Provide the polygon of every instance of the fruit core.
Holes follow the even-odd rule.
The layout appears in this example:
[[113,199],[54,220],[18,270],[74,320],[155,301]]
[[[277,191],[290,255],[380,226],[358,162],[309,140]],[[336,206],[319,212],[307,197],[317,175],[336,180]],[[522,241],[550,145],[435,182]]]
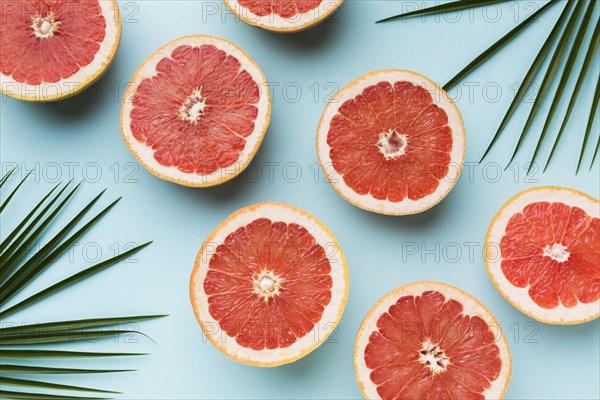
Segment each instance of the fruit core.
[[206,106],[206,98],[203,97],[201,92],[202,88],[195,88],[191,95],[187,97],[180,107],[178,115],[180,119],[194,125],[196,125],[200,119],[201,116],[204,115],[204,110]]
[[379,140],[377,146],[382,154],[383,154],[386,160],[389,160],[397,158],[405,154],[407,143],[407,135],[398,133],[395,129],[391,129],[386,132],[380,133],[379,136]]
[[61,25],[60,21],[56,20],[53,12],[50,12],[44,17],[38,14],[32,18],[32,28],[35,36],[40,39],[46,39],[53,36],[58,29]]
[[253,279],[254,287],[254,291],[258,296],[262,298],[266,301],[272,297],[279,295],[280,291],[281,284],[283,279],[279,277],[270,271],[262,271],[257,277]]
[[558,243],[555,243],[551,246],[547,244],[543,250],[543,255],[552,259],[560,263],[565,263],[569,258],[570,254],[567,250],[566,246]]
[[439,346],[434,344],[430,340],[425,340],[422,345],[423,346],[420,352],[419,361],[424,364],[430,369],[433,374],[437,374],[446,371],[447,367],[449,363],[449,359],[444,352]]

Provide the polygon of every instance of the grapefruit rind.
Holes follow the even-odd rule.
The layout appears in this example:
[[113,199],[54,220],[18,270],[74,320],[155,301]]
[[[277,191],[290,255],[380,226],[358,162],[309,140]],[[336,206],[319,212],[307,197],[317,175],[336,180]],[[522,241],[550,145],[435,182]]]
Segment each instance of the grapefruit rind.
[[502,239],[508,222],[513,215],[520,212],[530,203],[539,201],[560,202],[581,208],[589,215],[596,218],[600,218],[600,201],[583,192],[568,188],[556,186],[542,186],[525,190],[511,197],[497,213],[491,222],[486,235],[484,248],[486,252],[484,257],[487,271],[492,282],[500,294],[514,307],[526,315],[540,322],[558,325],[565,325],[578,324],[593,320],[600,316],[600,302],[588,303],[579,303],[576,307],[568,308],[561,304],[552,309],[546,309],[541,307],[531,299],[528,293],[529,286],[522,288],[518,288],[508,281],[501,269],[502,258],[499,254],[499,244]]
[[454,299],[463,305],[463,314],[476,315],[482,318],[493,329],[495,328],[500,337],[496,342],[500,352],[500,356],[503,364],[500,375],[483,394],[486,399],[502,399],[509,385],[512,372],[512,360],[507,340],[498,322],[493,315],[485,306],[472,296],[462,290],[450,285],[438,282],[424,281],[405,285],[390,292],[380,299],[369,311],[362,322],[356,338],[354,350],[354,364],[355,374],[361,391],[365,399],[380,399],[376,385],[370,380],[370,369],[366,366],[364,351],[369,341],[370,334],[377,329],[377,319],[391,307],[401,296],[418,296],[427,291],[433,290],[442,293],[446,299]]
[[247,8],[240,5],[237,0],[223,0],[227,8],[238,18],[249,25],[258,27],[267,30],[282,33],[290,33],[299,32],[314,27],[328,18],[341,6],[344,0],[325,0],[315,9],[304,13],[298,14],[290,18],[284,18],[275,14],[271,14],[263,16],[259,16],[255,14]]
[[118,3],[114,0],[100,0],[99,4],[106,22],[105,40],[100,43],[100,48],[94,57],[93,61],[73,75],[54,83],[43,83],[39,85],[33,85],[17,82],[11,77],[0,73],[0,93],[16,99],[33,102],[55,102],[75,96],[81,93],[99,80],[109,68],[115,57],[121,40],[122,24]]
[[[121,129],[123,138],[127,146],[138,161],[150,172],[159,178],[185,186],[194,187],[208,187],[215,186],[235,178],[247,167],[260,147],[269,125],[271,114],[271,100],[267,80],[254,60],[238,46],[231,42],[222,38],[208,35],[189,35],[174,40],[162,46],[143,62],[134,74],[124,93],[121,112]],[[255,129],[246,139],[246,144],[238,159],[233,165],[220,169],[209,175],[203,175],[181,172],[175,166],[167,167],[160,164],[155,160],[152,148],[138,141],[133,135],[130,128],[131,120],[130,114],[133,108],[133,99],[136,89],[140,82],[156,74],[156,65],[162,59],[170,56],[172,51],[181,45],[199,46],[209,44],[236,57],[241,64],[241,69],[248,71],[261,90],[260,102],[257,104],[258,114],[255,120]]]
[[[305,211],[287,204],[271,202],[264,202],[242,208],[223,221],[204,242],[198,253],[190,279],[190,298],[196,318],[204,334],[213,345],[231,359],[247,365],[262,367],[273,367],[293,362],[305,356],[321,345],[338,326],[347,301],[349,289],[349,272],[345,257],[336,239],[324,224]],[[328,253],[333,284],[331,291],[331,300],[325,308],[321,319],[310,332],[289,347],[274,349],[253,350],[239,345],[234,338],[223,332],[216,332],[211,329],[220,325],[210,314],[203,284],[207,274],[210,258],[209,252],[225,240],[229,234],[259,218],[264,218],[287,223],[295,223],[303,226]]]
[[[446,197],[459,179],[464,163],[466,148],[466,135],[462,116],[458,108],[446,92],[436,83],[423,75],[410,71],[398,69],[392,70],[379,70],[368,73],[356,79],[339,91],[328,103],[324,110],[318,125],[316,142],[319,161],[322,169],[336,192],[348,202],[364,210],[381,214],[398,216],[403,215],[417,214],[433,207]],[[450,156],[449,172],[447,176],[439,181],[439,185],[434,192],[418,200],[405,199],[399,202],[375,199],[371,194],[363,195],[358,194],[345,183],[342,177],[335,172],[329,153],[331,148],[327,142],[327,137],[332,119],[336,114],[339,108],[344,102],[357,96],[367,87],[383,81],[395,82],[400,81],[407,81],[423,87],[432,95],[435,104],[444,110],[448,117],[448,125],[452,130],[453,144]]]

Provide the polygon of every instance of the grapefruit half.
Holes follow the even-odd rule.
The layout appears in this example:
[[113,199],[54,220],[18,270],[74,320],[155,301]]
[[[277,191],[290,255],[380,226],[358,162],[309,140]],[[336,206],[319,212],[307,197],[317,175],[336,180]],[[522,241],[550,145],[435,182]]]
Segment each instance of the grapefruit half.
[[509,384],[511,373],[511,358],[507,342],[498,323],[490,312],[476,299],[459,289],[442,283],[432,282],[418,282],[401,287],[389,293],[377,302],[364,319],[357,336],[355,347],[355,373],[363,395],[368,399],[398,400],[445,399],[502,399]]
[[204,333],[211,343],[230,358],[245,364],[264,367],[276,366],[292,362],[304,356],[319,346],[336,328],[345,307],[349,286],[349,273],[344,256],[337,242],[329,230],[313,216],[293,206],[277,203],[259,203],[239,210],[224,221],[209,237],[199,251],[190,280],[190,297],[195,314]]
[[241,49],[227,40],[207,35],[194,35],[179,38],[158,49],[136,71],[124,94],[121,115],[121,128],[125,142],[138,161],[152,173],[160,178],[186,186],[199,187],[213,186],[232,179],[245,169],[260,146],[270,121],[271,105],[267,81],[256,63]]
[[363,209],[381,214],[398,215],[415,214],[431,208],[445,197],[457,181],[464,163],[466,140],[462,117],[458,109],[442,88],[428,78],[413,72],[402,70],[381,70],[364,75],[352,82],[333,97],[325,108],[317,130],[317,152],[321,166],[335,190],[349,202]]
[[295,32],[304,30],[314,26],[326,19],[336,11],[342,4],[343,0],[230,0],[224,0],[225,4],[236,17],[248,24],[272,31],[281,32]]
[[0,10],[0,92],[8,96],[27,101],[45,102],[61,100],[78,94],[98,80],[110,66],[117,51],[121,35],[121,22],[118,5],[115,0],[2,0]]
[[529,189],[517,194],[504,205],[491,222],[485,241],[485,260],[489,276],[497,289],[513,306],[534,319],[550,324],[577,324],[597,318],[600,314],[600,201],[582,192],[562,187],[545,186]]

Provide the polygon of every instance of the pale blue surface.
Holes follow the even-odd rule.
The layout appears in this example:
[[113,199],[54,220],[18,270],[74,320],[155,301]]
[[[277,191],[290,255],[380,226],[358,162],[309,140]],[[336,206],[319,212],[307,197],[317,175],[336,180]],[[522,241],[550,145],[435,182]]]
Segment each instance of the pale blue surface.
[[[513,10],[520,10],[519,22],[529,15],[528,2],[503,4],[501,22],[487,22],[478,10],[471,17],[463,13],[458,23],[414,20],[377,25],[373,22],[401,10],[402,2],[348,0],[330,22],[302,34],[284,36],[256,29],[234,20],[219,2],[156,0],[152,1],[120,1],[124,20],[122,43],[117,58],[106,76],[82,97],[57,104],[30,104],[3,97],[1,108],[1,152],[3,173],[14,163],[38,170],[39,189],[28,184],[19,198],[23,206],[33,204],[34,198],[53,183],[57,172],[63,180],[69,179],[69,162],[77,180],[95,181],[96,165],[102,173],[98,182],[87,182],[75,200],[80,205],[104,187],[109,187],[104,202],[123,194],[123,201],[52,271],[47,272],[35,285],[37,289],[87,265],[99,247],[104,258],[112,255],[115,241],[121,249],[129,241],[156,241],[136,258],[140,262],[120,265],[30,311],[25,316],[15,315],[14,322],[145,313],[170,313],[169,318],[141,325],[158,345],[142,338],[139,343],[101,343],[80,348],[153,352],[150,357],[117,361],[116,366],[139,368],[137,373],[98,377],[72,376],[68,382],[122,390],[126,399],[166,399],[361,398],[352,368],[354,337],[365,313],[386,292],[403,284],[419,280],[440,280],[460,287],[480,299],[497,316],[509,338],[513,359],[513,377],[507,396],[511,399],[599,399],[599,321],[570,327],[535,324],[503,300],[488,279],[480,252],[488,223],[502,204],[517,191],[540,184],[565,185],[599,196],[599,164],[588,174],[589,153],[582,174],[573,174],[596,79],[588,79],[558,154],[546,175],[539,173],[526,182],[522,166],[542,125],[538,120],[518,158],[521,169],[504,171],[498,179],[494,178],[504,165],[527,115],[521,110],[484,166],[476,164],[512,98],[510,87],[521,79],[561,8],[553,7],[539,22],[467,80],[478,85],[469,99],[466,85],[458,102],[465,120],[468,137],[467,161],[468,165],[455,189],[440,205],[421,215],[397,219],[364,212],[344,202],[322,178],[315,151],[315,133],[326,95],[364,73],[375,69],[400,68],[415,70],[443,83],[515,23]],[[199,246],[221,220],[242,206],[265,200],[290,202],[316,215],[335,233],[347,256],[351,273],[351,294],[335,339],[299,362],[275,369],[259,369],[235,363],[203,341],[188,300],[188,278]],[[161,181],[140,168],[122,142],[119,125],[120,100],[123,88],[139,64],[156,48],[178,36],[197,33],[217,35],[236,42],[254,58],[275,87],[272,121],[263,145],[246,177],[213,189],[190,189]],[[486,101],[483,90],[485,84],[499,86],[504,93],[495,101]],[[415,242],[423,251],[416,255],[403,254],[403,244]],[[17,219],[11,216],[2,219],[3,236]],[[535,343],[524,339],[536,325]],[[440,258],[425,251],[438,245]],[[277,163],[273,177],[268,175],[270,163]],[[475,246],[474,258],[469,256],[468,242]],[[206,15],[216,6],[222,16]],[[294,86],[303,90],[296,103]],[[592,74],[597,77],[599,64],[596,58]],[[303,173],[296,182],[295,167]],[[495,18],[495,9],[489,9],[489,18]],[[456,258],[456,243],[463,254]],[[281,88],[288,86],[287,101]],[[492,86],[487,97],[496,97]],[[290,164],[287,177],[281,170]],[[544,161],[550,148],[543,148]],[[125,178],[133,171],[132,181]]]

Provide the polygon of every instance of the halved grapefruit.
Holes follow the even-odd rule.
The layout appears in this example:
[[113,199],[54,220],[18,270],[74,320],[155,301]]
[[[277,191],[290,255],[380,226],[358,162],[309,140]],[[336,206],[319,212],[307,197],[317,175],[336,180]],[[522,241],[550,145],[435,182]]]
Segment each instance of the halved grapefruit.
[[121,38],[121,22],[118,5],[115,0],[2,0],[0,10],[0,91],[4,94],[21,100],[41,102],[61,100],[78,94],[98,80],[109,67],[115,56]]
[[337,242],[329,230],[313,216],[293,206],[277,203],[259,203],[242,209],[227,218],[208,238],[199,251],[190,281],[190,296],[194,311],[204,333],[211,343],[230,358],[245,364],[264,367],[276,366],[292,362],[304,356],[322,344],[337,326],[346,304],[349,286],[349,273],[344,256]]
[[152,173],[160,178],[187,186],[198,187],[213,186],[232,179],[245,169],[260,146],[270,121],[271,105],[267,81],[256,63],[241,49],[227,40],[207,35],[194,35],[179,38],[158,49],[136,71],[124,95],[121,114],[121,128],[125,142],[138,161]]
[[600,317],[600,201],[580,191],[561,187],[545,186],[529,189],[517,194],[504,205],[491,222],[485,241],[485,260],[489,276],[497,289],[513,306],[534,319],[550,324],[575,324],[584,322]]
[[458,109],[441,87],[421,74],[403,70],[382,70],[367,74],[357,79],[337,93],[324,109],[317,131],[317,151],[320,163],[335,190],[349,202],[363,209],[383,214],[396,215],[415,214],[431,208],[445,197],[457,181],[464,163],[466,140],[462,117]]
[[344,0],[224,0],[226,5],[236,17],[248,24],[272,31],[281,32],[298,32],[312,27],[326,19],[331,15],[340,7]]
[[366,399],[426,400],[502,399],[509,384],[511,373],[511,357],[507,342],[498,323],[490,312],[476,299],[459,289],[442,283],[432,282],[419,282],[403,286],[389,293],[379,300],[366,316],[357,335],[355,347],[355,372],[361,390]]

